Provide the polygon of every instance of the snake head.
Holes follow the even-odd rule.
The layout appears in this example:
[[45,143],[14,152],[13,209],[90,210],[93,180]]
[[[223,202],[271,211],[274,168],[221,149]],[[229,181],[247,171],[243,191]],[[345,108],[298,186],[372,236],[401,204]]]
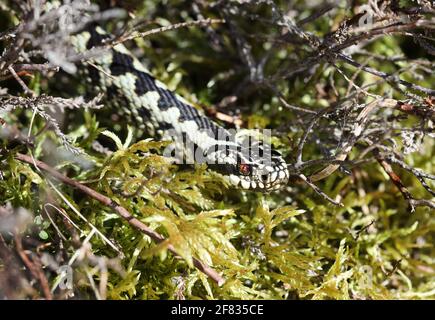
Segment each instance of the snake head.
[[237,164],[233,173],[228,174],[228,180],[234,187],[252,191],[265,192],[269,192],[278,190],[284,187],[288,183],[289,173],[285,161],[281,158],[276,157],[271,164],[241,163]]
[[227,155],[220,165],[214,165],[210,168],[222,173],[225,178],[230,183],[232,187],[252,191],[262,192],[264,193],[278,190],[287,185],[289,177],[289,172],[287,168],[287,164],[278,152],[272,150],[272,155],[268,162],[263,159],[254,158],[250,157],[244,161],[236,160],[232,157]]

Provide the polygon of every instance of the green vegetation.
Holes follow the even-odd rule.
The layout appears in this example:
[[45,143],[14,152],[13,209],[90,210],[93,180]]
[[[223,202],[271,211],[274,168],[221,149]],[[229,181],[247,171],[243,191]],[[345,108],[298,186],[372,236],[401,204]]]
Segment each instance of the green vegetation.
[[[258,1],[248,5],[240,1],[216,1],[126,1],[129,13],[101,23],[113,31],[133,28],[135,21],[153,22],[139,27],[141,31],[204,18],[226,19],[224,23],[182,27],[125,42],[161,81],[229,128],[235,124],[220,121],[216,113],[240,120],[243,128],[273,128],[275,148],[285,156],[288,163],[297,164],[298,149],[311,119],[318,118],[301,149],[304,165],[292,167],[294,174],[286,189],[268,195],[229,189],[220,175],[199,164],[192,169],[170,164],[161,154],[167,142],[140,135],[131,123],[100,102],[87,95],[87,85],[72,67],[67,55],[50,60],[48,52],[66,45],[68,36],[57,42],[46,37],[53,29],[60,34],[58,23],[45,21],[45,28],[36,27],[28,33],[38,37],[16,48],[18,40],[8,35],[24,24],[24,12],[34,12],[35,8],[20,8],[7,1],[0,6],[2,20],[0,48],[11,56],[0,58],[0,120],[0,298],[8,298],[165,299],[435,299],[434,198],[434,108],[433,9],[413,1],[386,1],[387,9],[374,12],[374,24],[364,31],[356,30],[358,7],[348,7],[343,0],[316,18],[312,14],[321,12],[322,2],[311,6],[299,0],[290,8],[286,1]],[[167,240],[158,243],[127,222],[111,207],[60,181],[31,163],[16,159],[22,153],[48,164],[66,176],[107,197]],[[321,189],[318,193],[301,179],[332,164],[344,141],[352,144],[340,168],[315,184]],[[225,281],[221,286],[194,265],[194,257],[218,272]],[[58,269],[70,263],[73,273],[71,288],[59,288],[65,281]],[[361,112],[371,102],[389,98],[387,107],[381,104],[362,121]],[[390,166],[411,198],[398,188],[385,166]],[[48,62],[54,67],[24,70],[22,65]],[[365,66],[392,76],[384,78],[362,70]],[[363,136],[352,135],[357,125],[363,125]],[[10,69],[14,70],[31,92],[21,86]],[[341,52],[352,59],[358,67],[340,58]],[[418,14],[406,13],[407,8],[422,7]],[[394,24],[393,30],[376,31]],[[56,288],[50,295],[43,287]],[[40,56],[28,53],[40,49]],[[332,204],[325,196],[343,205]],[[178,256],[167,250],[171,245]],[[18,50],[15,60],[11,48]],[[307,162],[325,158],[325,162]],[[22,258],[26,255],[32,268]],[[410,18],[397,24],[397,19]]]

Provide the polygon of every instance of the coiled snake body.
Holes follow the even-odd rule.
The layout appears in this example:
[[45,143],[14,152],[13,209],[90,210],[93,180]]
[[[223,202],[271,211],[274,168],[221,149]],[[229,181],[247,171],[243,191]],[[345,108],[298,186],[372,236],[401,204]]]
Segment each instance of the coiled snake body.
[[[184,136],[195,148],[205,154],[205,159],[211,169],[221,173],[236,188],[265,192],[279,189],[287,184],[289,175],[286,164],[280,154],[257,143],[258,153],[243,152],[247,147],[225,138],[228,131],[204,115],[191,104],[177,94],[171,91],[162,83],[154,78],[148,70],[122,44],[118,44],[89,60],[88,74],[93,87],[97,91],[105,93],[107,102],[115,107],[117,112],[125,114],[135,121],[137,127],[152,136],[173,139],[172,135]],[[74,36],[72,41],[78,51],[85,51],[99,45],[110,37],[101,27],[92,27],[87,31]],[[264,162],[264,155],[269,151],[269,160]],[[172,132],[171,137],[166,133]]]

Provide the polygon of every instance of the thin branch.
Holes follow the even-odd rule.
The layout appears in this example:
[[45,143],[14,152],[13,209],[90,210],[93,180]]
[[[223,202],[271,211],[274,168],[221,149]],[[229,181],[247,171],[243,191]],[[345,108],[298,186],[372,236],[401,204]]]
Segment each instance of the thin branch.
[[313,183],[304,175],[302,174],[296,175],[301,179],[307,184],[319,195],[326,200],[330,202],[335,205],[342,207],[344,206],[343,203],[335,201],[325,193],[318,187]]
[[[352,149],[357,140],[361,135],[364,131],[367,121],[368,123],[369,116],[377,106],[381,105],[388,104],[388,102],[377,99],[367,104],[363,109],[358,115],[356,119],[351,132],[340,144],[337,149],[337,155],[335,156],[335,160],[344,161]],[[326,167],[310,176],[310,181],[318,181],[323,179],[327,177],[337,170],[340,166],[340,164],[331,164]]]
[[46,64],[17,64],[13,65],[13,69],[18,73],[22,72],[23,71],[32,71],[47,72],[52,71],[56,72],[59,71],[59,67],[49,63],[44,63]]
[[390,154],[386,156],[389,162],[396,164],[402,168],[412,173],[419,181],[422,186],[433,196],[435,196],[435,191],[428,185],[424,179],[435,180],[435,175],[432,175],[425,172],[420,169],[411,167],[402,161],[393,156],[393,155]]
[[375,149],[374,148],[373,153],[379,163],[390,178],[393,183],[394,183],[401,193],[405,199],[409,204],[409,206],[411,213],[415,212],[415,207],[412,196],[406,187],[405,187],[400,178],[394,171],[389,163],[380,155],[379,150],[380,149]]
[[15,233],[14,238],[18,254],[25,265],[31,273],[35,279],[38,279],[45,297],[48,300],[52,300],[52,295],[49,288],[48,281],[43,272],[40,265],[35,265],[29,258],[26,253],[23,249],[21,236]]
[[30,89],[28,87],[24,82],[18,75],[15,70],[14,70],[12,66],[8,66],[8,69],[11,74],[20,85],[23,89],[25,93],[32,97],[36,96],[35,95],[34,92]]
[[341,60],[345,62],[366,72],[370,73],[379,77],[385,80],[390,83],[393,82],[404,86],[410,89],[416,90],[425,93],[429,95],[435,95],[435,90],[423,87],[406,81],[401,79],[397,76],[390,75],[386,73],[377,70],[360,64],[344,54],[338,53],[337,57]]
[[303,149],[309,134],[313,128],[314,126],[321,117],[334,109],[330,107],[323,109],[315,114],[312,118],[308,126],[299,142],[297,149],[296,156],[296,160],[295,167],[298,168],[303,162],[302,156],[303,152]]
[[330,11],[335,8],[335,5],[331,3],[326,3],[316,10],[309,16],[297,22],[297,26],[300,27],[308,23],[316,20],[317,19]]
[[193,26],[207,26],[212,24],[221,23],[225,23],[225,20],[221,19],[214,19],[208,18],[199,20],[184,22],[158,28],[155,28],[148,31],[142,32],[136,32],[132,34],[128,35],[122,35],[117,39],[113,42],[109,41],[110,46],[114,46],[123,42],[137,38],[144,38],[152,35],[157,34],[164,32],[170,31],[181,28]]

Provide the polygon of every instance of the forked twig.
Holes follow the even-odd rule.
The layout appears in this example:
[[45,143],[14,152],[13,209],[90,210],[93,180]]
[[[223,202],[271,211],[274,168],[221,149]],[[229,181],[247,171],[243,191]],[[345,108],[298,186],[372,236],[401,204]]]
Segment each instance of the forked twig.
[[135,32],[131,34],[127,35],[122,35],[117,39],[110,43],[111,46],[114,46],[123,42],[137,38],[144,38],[152,35],[177,29],[185,27],[196,26],[206,26],[211,24],[220,23],[225,23],[225,20],[221,19],[214,19],[208,18],[199,20],[184,22],[158,28],[156,28],[143,32]]

